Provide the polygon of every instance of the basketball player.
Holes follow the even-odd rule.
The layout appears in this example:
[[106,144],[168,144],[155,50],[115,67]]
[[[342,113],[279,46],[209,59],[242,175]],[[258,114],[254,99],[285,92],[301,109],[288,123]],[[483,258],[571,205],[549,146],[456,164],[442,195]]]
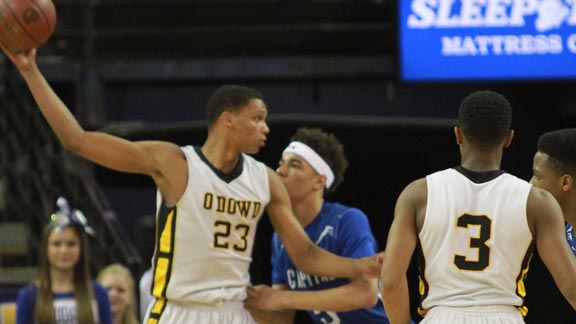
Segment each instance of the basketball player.
[[557,200],[562,210],[564,216],[566,237],[568,243],[573,253],[576,255],[576,239],[574,236],[573,226],[576,222],[576,128],[570,128],[553,131],[545,133],[538,139],[537,148],[538,150],[534,157],[533,164],[533,176],[530,182],[535,186],[549,191]]
[[253,323],[242,302],[247,297],[246,288],[249,283],[249,266],[257,222],[266,208],[275,229],[295,263],[307,273],[337,277],[377,277],[379,272],[379,258],[371,257],[358,260],[338,257],[316,246],[308,237],[293,215],[286,189],[279,177],[271,170],[244,153],[257,153],[265,144],[269,129],[266,123],[267,108],[259,92],[249,87],[229,85],[217,89],[207,104],[208,137],[202,146],[190,146],[180,147],[172,143],[156,141],[133,142],[104,133],[85,131],[48,84],[36,65],[34,49],[27,53],[15,54],[2,48],[21,73],[44,116],[65,148],[87,159],[113,170],[149,175],[154,181],[158,189],[156,242],[153,260],[154,277],[151,290],[157,301],[149,308],[147,323]]
[[564,239],[564,225],[560,208],[552,195],[545,191],[500,170],[503,149],[509,147],[514,132],[510,129],[512,112],[509,102],[500,94],[489,91],[478,91],[464,99],[459,110],[459,125],[453,129],[461,155],[461,165],[437,172],[415,181],[406,187],[397,200],[394,220],[390,230],[381,277],[381,286],[385,308],[392,324],[409,324],[409,303],[406,271],[415,248],[419,248],[420,291],[422,299],[420,310],[424,318],[422,324],[457,324],[525,323],[522,316],[526,311],[522,301],[526,292],[523,285],[534,243],[560,289],[572,307],[576,307],[576,261]]
[[[535,186],[547,190],[556,198],[564,214],[566,240],[572,251],[576,256],[576,242],[572,225],[576,223],[576,189],[574,181],[576,177],[576,128],[547,132],[538,139],[537,150],[533,160],[533,176],[530,182]],[[545,285],[540,292],[542,297],[532,304],[530,315],[546,314],[547,324],[555,324],[576,323],[576,313],[562,300],[558,289]],[[535,296],[530,296],[535,300]]]
[[[367,217],[361,210],[340,204],[325,201],[324,196],[335,191],[344,178],[344,173],[348,164],[342,145],[335,136],[318,129],[300,128],[292,138],[292,142],[285,149],[276,171],[286,186],[295,215],[312,241],[324,249],[345,257],[358,258],[374,255],[377,250],[377,243],[373,236]],[[274,233],[272,251],[272,288],[265,285],[248,288],[248,308],[258,323],[280,324],[294,322],[295,310],[306,310],[314,323],[378,323],[387,324],[388,320],[378,293],[377,279],[353,279],[321,277],[310,275],[295,266],[280,241],[278,235]]]

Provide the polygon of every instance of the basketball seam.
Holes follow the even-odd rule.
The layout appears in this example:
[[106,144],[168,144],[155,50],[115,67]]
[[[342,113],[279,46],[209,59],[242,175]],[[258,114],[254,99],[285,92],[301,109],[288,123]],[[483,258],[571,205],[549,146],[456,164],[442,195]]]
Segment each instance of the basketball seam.
[[52,29],[49,23],[49,21],[47,17],[44,13],[36,3],[35,1],[30,1],[41,15],[44,17],[44,20],[43,20],[47,26],[50,34],[52,34],[55,28],[55,26],[54,25]]
[[37,45],[36,46],[40,45],[41,44],[34,36],[30,34],[26,28],[20,23],[20,21],[8,3],[7,0],[3,0],[4,3],[6,7],[13,17],[16,24],[17,23],[19,25],[23,32],[27,34]]

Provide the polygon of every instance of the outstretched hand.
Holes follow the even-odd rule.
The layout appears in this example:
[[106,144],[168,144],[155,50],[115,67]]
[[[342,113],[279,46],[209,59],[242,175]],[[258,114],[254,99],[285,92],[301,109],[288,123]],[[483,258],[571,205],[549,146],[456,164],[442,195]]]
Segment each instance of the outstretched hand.
[[13,63],[19,71],[23,72],[29,69],[34,66],[35,66],[36,50],[35,48],[27,52],[22,52],[16,53],[7,48],[1,41],[0,43],[0,47],[4,53]]
[[381,272],[381,267],[384,260],[384,256],[385,252],[381,252],[371,256],[360,259],[363,263],[363,277],[372,279],[376,278],[380,278]]

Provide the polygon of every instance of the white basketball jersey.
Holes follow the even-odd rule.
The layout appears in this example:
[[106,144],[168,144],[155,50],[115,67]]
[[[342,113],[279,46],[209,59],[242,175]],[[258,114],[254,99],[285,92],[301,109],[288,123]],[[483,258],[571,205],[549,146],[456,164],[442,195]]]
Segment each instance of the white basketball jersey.
[[434,306],[455,306],[509,305],[518,307],[524,314],[523,301],[525,291],[523,283],[532,253],[532,236],[527,222],[526,207],[530,184],[507,173],[503,173],[492,179],[482,183],[475,183],[455,169],[449,169],[426,176],[428,193],[425,219],[419,236],[421,253],[420,258],[420,291],[422,299],[422,313]]
[[[249,268],[257,223],[270,199],[269,180],[266,166],[247,155],[241,155],[237,170],[231,174],[224,174],[212,167],[197,148],[187,146],[182,148],[187,160],[189,171],[187,188],[179,202],[173,207],[163,206],[159,193],[156,232],[156,245],[154,257],[154,275],[152,294],[158,299],[181,303],[190,302],[217,305],[227,301],[243,301],[246,297],[246,286],[250,283]],[[155,307],[162,307],[156,302]]]

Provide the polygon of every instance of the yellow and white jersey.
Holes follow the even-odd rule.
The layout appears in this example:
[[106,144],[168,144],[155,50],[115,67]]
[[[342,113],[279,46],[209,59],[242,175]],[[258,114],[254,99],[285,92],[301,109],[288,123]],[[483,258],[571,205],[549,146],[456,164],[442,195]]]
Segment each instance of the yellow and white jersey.
[[499,170],[485,173],[474,173],[459,167],[434,173],[426,177],[428,194],[425,218],[419,236],[420,260],[420,293],[422,298],[421,313],[435,306],[447,306],[452,307],[494,305],[508,305],[518,307],[524,314],[523,299],[525,292],[523,281],[526,275],[533,248],[532,237],[527,221],[526,207],[531,185],[525,181]]
[[270,199],[269,180],[266,166],[247,155],[241,155],[236,170],[229,174],[225,174],[214,168],[205,158],[198,147],[187,146],[182,148],[187,160],[189,171],[187,188],[179,202],[173,207],[164,206],[159,192],[157,202],[156,229],[156,243],[153,261],[154,275],[152,286],[152,293],[157,299],[180,303],[196,303],[218,305],[227,301],[243,301],[246,296],[246,288],[250,281],[249,268],[257,223]]

